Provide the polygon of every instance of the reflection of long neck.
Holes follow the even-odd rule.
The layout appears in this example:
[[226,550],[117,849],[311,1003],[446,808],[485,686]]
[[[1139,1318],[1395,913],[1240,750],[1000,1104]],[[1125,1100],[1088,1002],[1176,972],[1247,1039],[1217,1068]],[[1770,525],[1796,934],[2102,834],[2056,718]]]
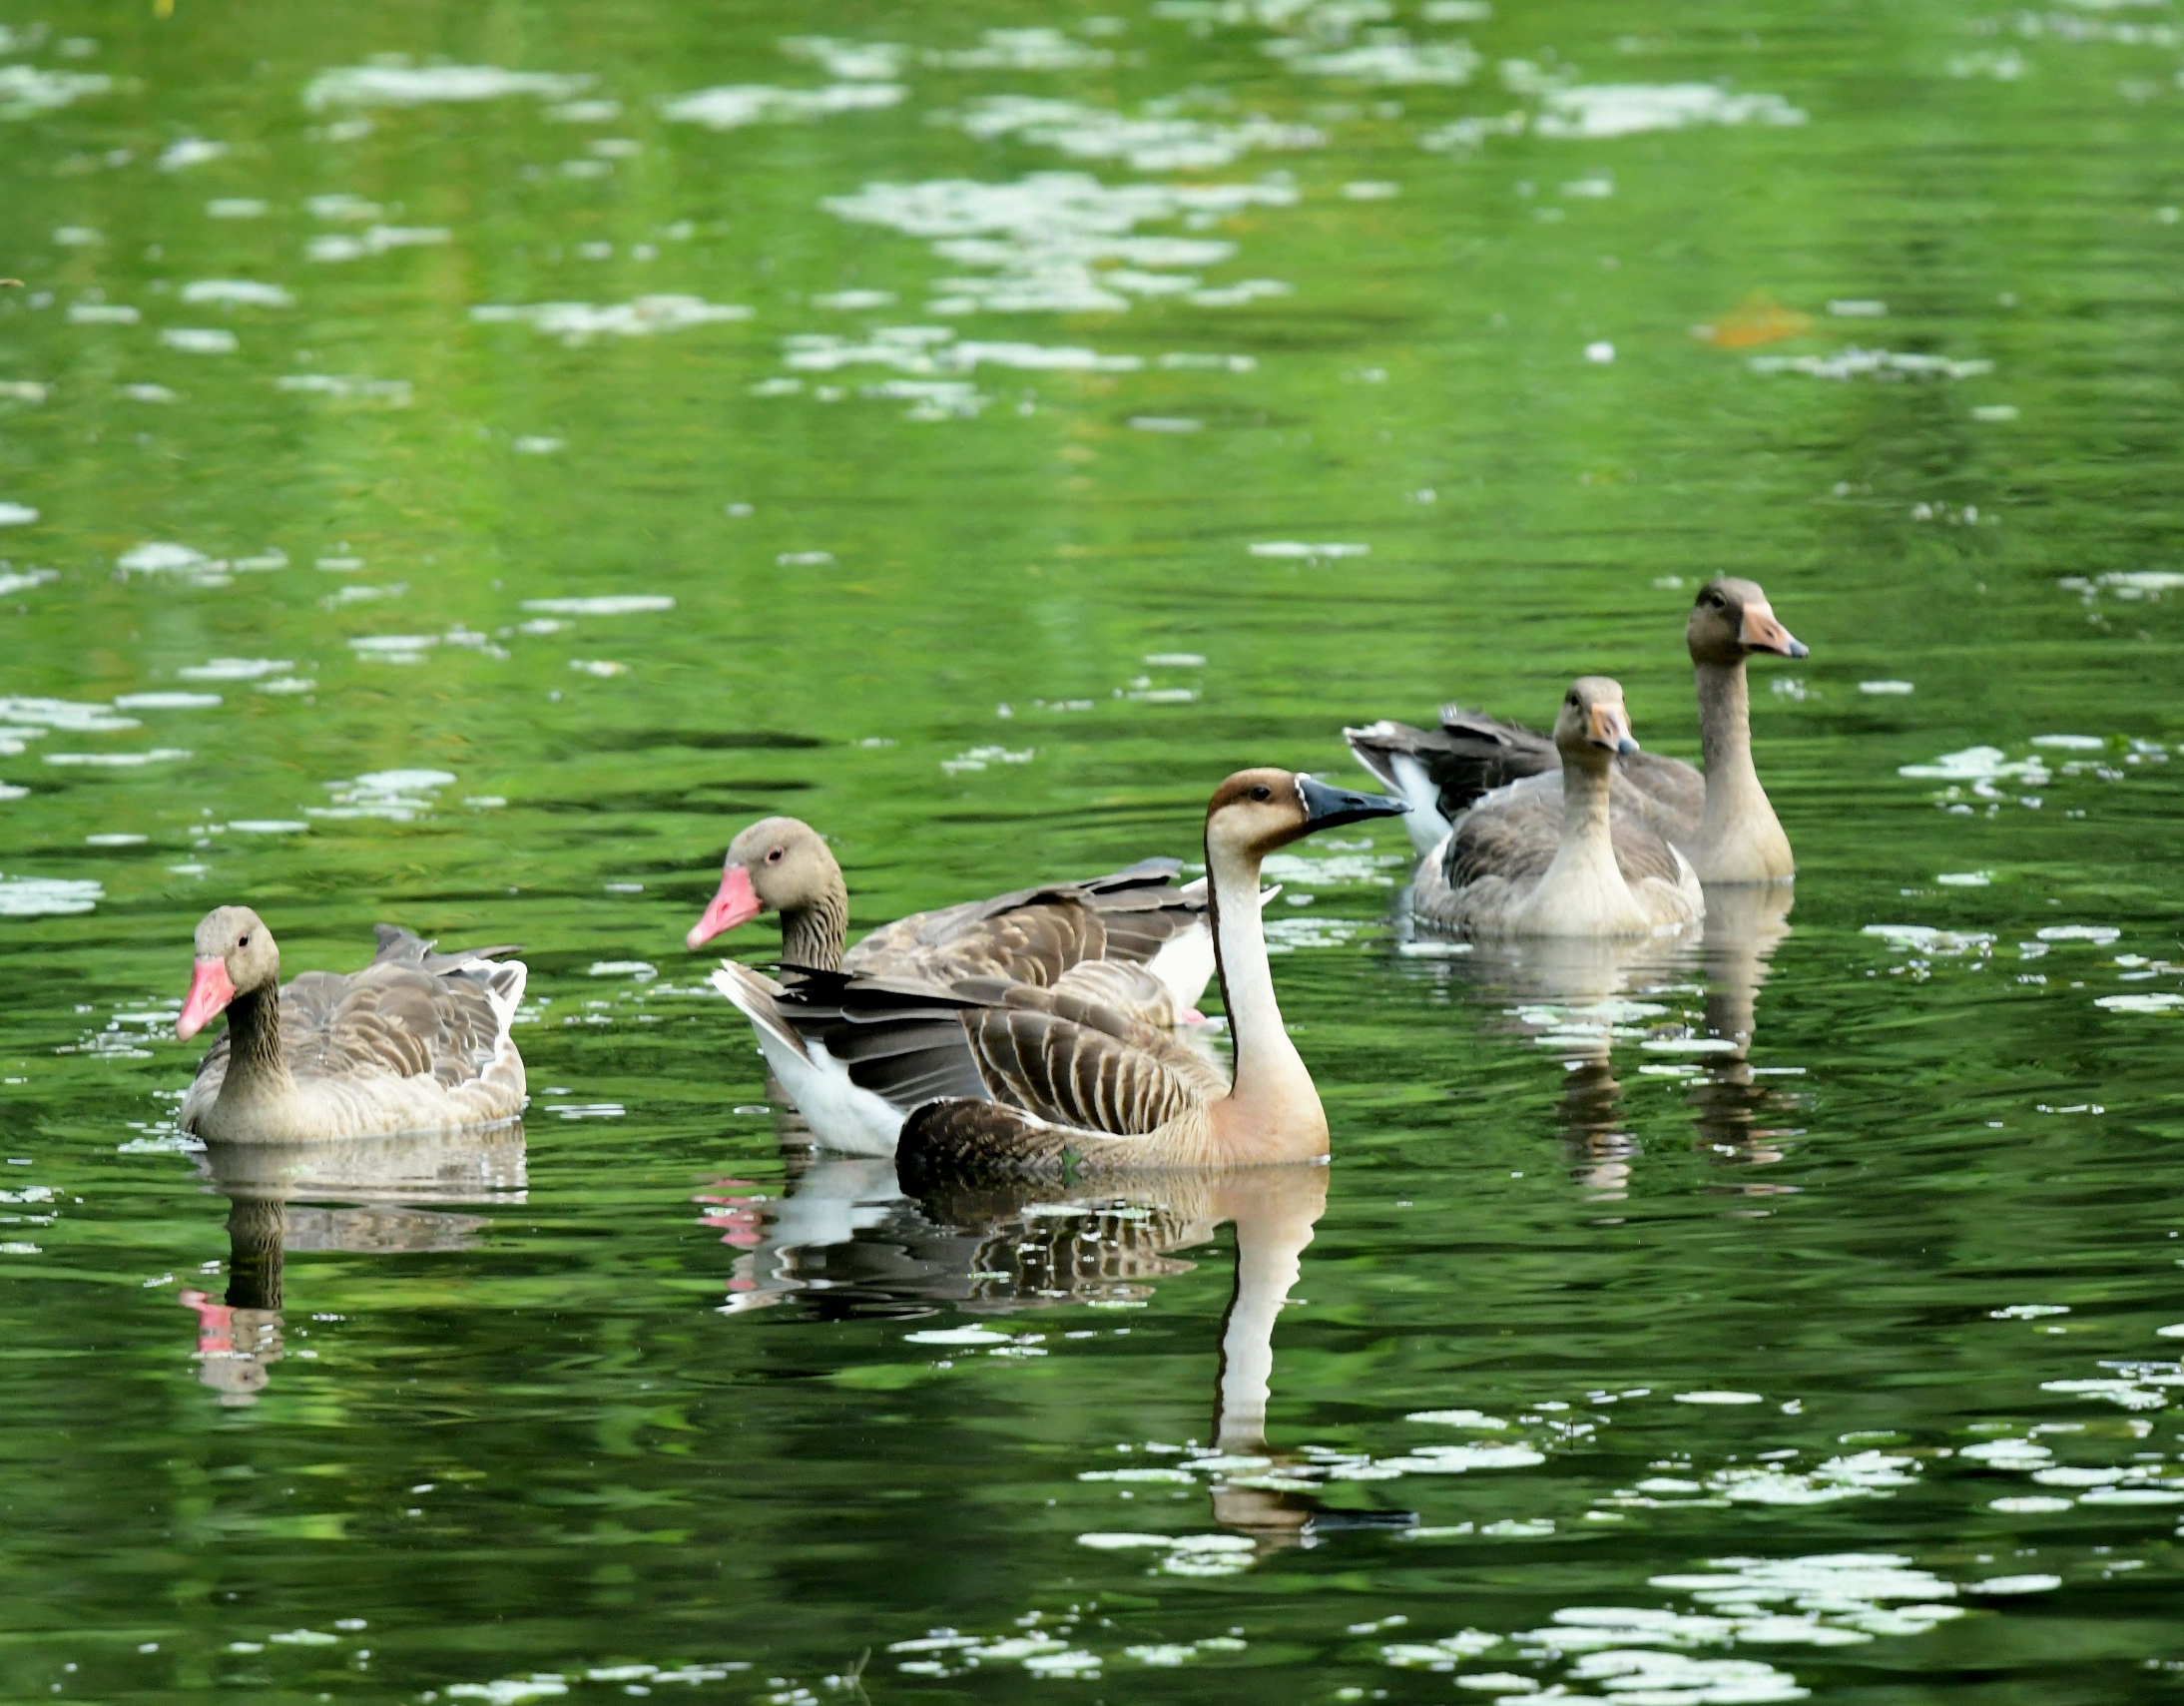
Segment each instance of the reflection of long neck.
[[1326,1170],[1289,1170],[1245,1184],[1246,1199],[1227,1205],[1235,1215],[1237,1249],[1235,1286],[1224,1322],[1214,1435],[1222,1450],[1251,1450],[1263,1446],[1273,1365],[1272,1329],[1300,1274],[1302,1256],[1326,1203]]
[[1248,849],[1219,846],[1210,835],[1206,843],[1210,893],[1223,998],[1236,1058],[1232,1091],[1213,1107],[1214,1129],[1222,1160],[1251,1163],[1312,1159],[1328,1153],[1326,1120],[1313,1080],[1288,1033],[1276,998],[1265,940],[1259,892],[1261,854]]
[[276,976],[260,986],[237,994],[226,1009],[229,1032],[229,1058],[223,1082],[221,1100],[239,1102],[291,1090],[292,1081],[282,1054],[279,1018],[279,990]]
[[278,1199],[235,1197],[228,1225],[231,1241],[230,1283],[226,1303],[235,1308],[276,1311],[282,1307],[283,1256],[287,1217],[284,1203]]
[[823,870],[819,892],[810,900],[782,912],[784,963],[827,971],[840,970],[846,937],[848,903],[845,884],[837,863],[822,849]]
[[1748,676],[1743,658],[1729,664],[1698,662],[1695,672],[1705,770],[1705,804],[1701,823],[1687,851],[1702,880],[1711,882],[1772,881],[1786,879],[1794,869],[1788,844],[1756,772],[1751,753]]

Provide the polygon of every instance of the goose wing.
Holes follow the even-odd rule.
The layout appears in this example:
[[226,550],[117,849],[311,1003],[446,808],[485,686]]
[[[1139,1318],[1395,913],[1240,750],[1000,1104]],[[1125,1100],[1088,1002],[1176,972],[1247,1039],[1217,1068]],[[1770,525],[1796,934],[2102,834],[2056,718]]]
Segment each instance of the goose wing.
[[363,1078],[379,1074],[401,1077],[431,1076],[449,1090],[482,1077],[498,1058],[524,984],[525,968],[517,964],[435,974],[417,965],[382,959],[349,977],[317,972],[301,974],[282,989],[281,1028],[283,1050],[290,1072],[325,1078]]
[[1181,863],[1161,857],[1086,881],[1049,884],[905,918],[866,935],[843,959],[845,972],[946,983],[965,977],[1004,977],[1043,987],[1054,985],[1076,964],[1110,957],[1140,964],[1151,960],[1173,937],[1203,925],[1205,899],[1174,886]]

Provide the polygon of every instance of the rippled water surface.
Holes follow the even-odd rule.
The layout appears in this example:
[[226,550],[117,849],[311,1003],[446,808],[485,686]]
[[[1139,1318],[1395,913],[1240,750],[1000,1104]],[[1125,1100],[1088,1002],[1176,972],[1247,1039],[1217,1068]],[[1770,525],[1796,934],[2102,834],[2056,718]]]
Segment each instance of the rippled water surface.
[[[1448,1700],[2105,1702],[2175,1695],[2184,1331],[2178,854],[2180,21],[2169,1],[1620,7],[1476,0],[1138,0],[1105,8],[579,4],[70,7],[7,3],[1,42],[0,488],[0,1238],[1,1689],[10,1699]],[[788,810],[835,839],[860,928],[917,908],[1194,848],[1210,784],[1246,762],[1350,774],[1340,726],[1461,702],[1543,721],[1572,674],[1613,672],[1649,746],[1696,754],[1681,612],[1717,570],[1758,577],[1813,657],[1754,668],[1759,764],[1801,856],[1794,910],[1720,902],[1706,944],[1598,954],[1462,952],[1397,927],[1407,848],[1384,824],[1303,845],[1277,866],[1276,978],[1333,1119],[1335,1165],[1303,1176],[902,1200],[886,1165],[815,1158],[775,1107],[749,1036],[680,944],[737,827]],[[373,920],[528,947],[531,1112],[518,1135],[229,1161],[193,1153],[168,1122],[200,1048],[171,1038],[197,916],[230,898],[262,908],[294,970],[360,964]]]

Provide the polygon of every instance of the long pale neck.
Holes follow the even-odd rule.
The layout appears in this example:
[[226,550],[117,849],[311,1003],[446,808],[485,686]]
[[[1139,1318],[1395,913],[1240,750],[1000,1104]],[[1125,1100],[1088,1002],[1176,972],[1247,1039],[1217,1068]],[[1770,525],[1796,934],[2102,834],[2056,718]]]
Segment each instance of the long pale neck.
[[1554,866],[1614,864],[1610,828],[1611,770],[1607,762],[1594,763],[1587,758],[1565,757],[1563,767],[1564,814]]
[[1760,792],[1751,756],[1748,675],[1742,658],[1729,665],[1698,663],[1695,672],[1707,790],[1708,817],[1713,817],[1717,797],[1740,791]]
[[1288,1033],[1276,998],[1267,951],[1259,895],[1261,858],[1255,853],[1217,850],[1208,842],[1208,870],[1220,979],[1236,1060],[1232,1090],[1221,1102],[1220,1128],[1231,1159],[1251,1162],[1306,1159],[1328,1151],[1325,1119],[1311,1076]]
[[1695,671],[1705,769],[1705,803],[1701,824],[1687,851],[1704,881],[1768,881],[1788,878],[1795,870],[1788,844],[1756,772],[1751,753],[1748,677],[1743,659],[1728,665],[1699,663]]
[[222,1088],[222,1100],[240,1101],[292,1088],[292,1081],[282,1054],[279,1019],[279,993],[277,980],[237,995],[226,1008],[230,1054]]
[[845,946],[848,903],[845,884],[837,865],[829,857],[820,893],[806,905],[783,911],[783,962],[824,971],[839,971]]

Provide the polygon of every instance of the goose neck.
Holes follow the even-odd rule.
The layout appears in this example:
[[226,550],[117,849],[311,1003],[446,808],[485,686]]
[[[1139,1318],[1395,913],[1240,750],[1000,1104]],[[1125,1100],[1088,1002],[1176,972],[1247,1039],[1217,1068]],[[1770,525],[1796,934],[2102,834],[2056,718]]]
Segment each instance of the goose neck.
[[1217,1127],[1225,1159],[1252,1163],[1315,1158],[1328,1152],[1325,1118],[1311,1076],[1289,1035],[1275,993],[1266,944],[1259,891],[1262,856],[1253,851],[1219,848],[1209,839],[1207,846],[1210,903],[1213,910],[1218,971],[1236,1061],[1231,1093],[1222,1099]]
[[1704,763],[1709,795],[1713,794],[1717,777],[1725,781],[1744,776],[1756,781],[1750,750],[1749,688],[1746,664],[1741,658],[1729,665],[1700,663],[1695,670]]
[[244,1101],[292,1089],[292,1081],[282,1054],[277,982],[272,982],[238,994],[227,1007],[230,1055],[221,1095],[223,1101]]
[[1780,881],[1790,879],[1795,869],[1789,846],[1755,769],[1751,750],[1748,679],[1742,659],[1730,665],[1698,664],[1696,678],[1705,766],[1705,794],[1702,821],[1686,850],[1703,882]]
[[845,884],[838,867],[829,859],[821,888],[811,900],[783,911],[783,963],[826,971],[840,970],[846,938],[848,904]]
[[1593,763],[1590,756],[1564,756],[1563,773],[1564,812],[1560,835],[1560,853],[1567,854],[1589,853],[1610,849],[1611,768],[1606,762]]

